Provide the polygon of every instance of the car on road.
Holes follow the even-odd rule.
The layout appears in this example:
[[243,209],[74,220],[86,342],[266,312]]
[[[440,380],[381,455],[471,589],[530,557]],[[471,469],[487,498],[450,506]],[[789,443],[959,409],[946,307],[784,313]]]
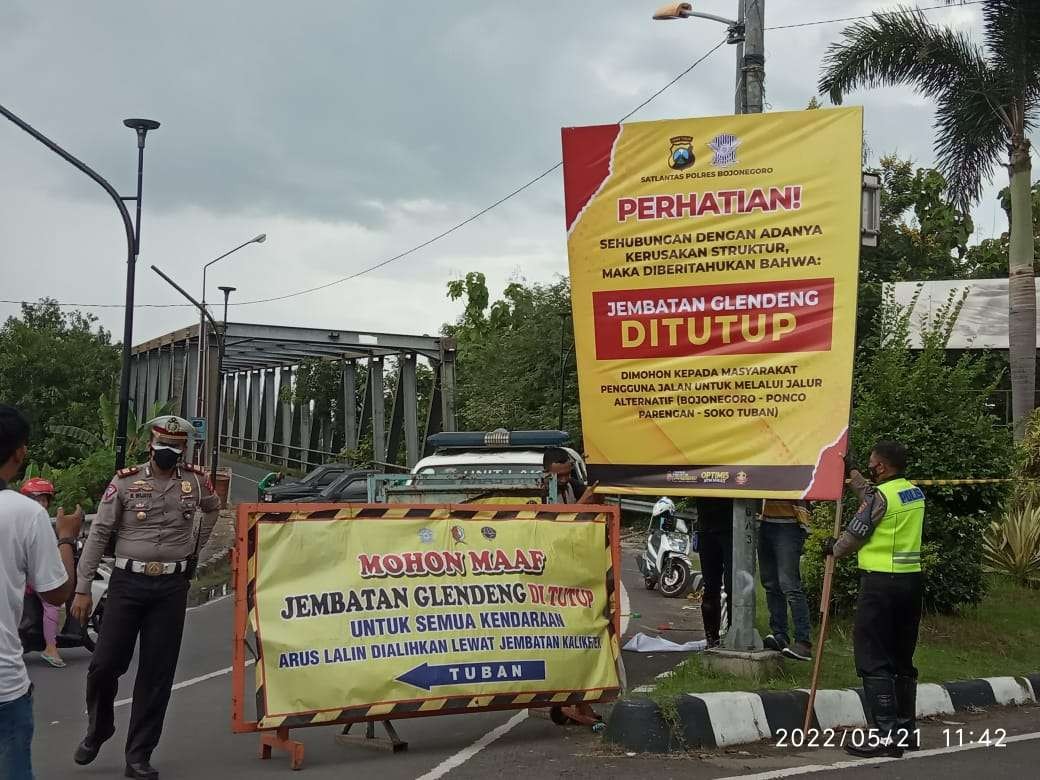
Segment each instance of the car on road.
[[372,470],[356,470],[344,472],[333,482],[317,494],[301,500],[302,503],[332,503],[343,502],[362,503],[368,500],[368,477],[379,472]]
[[284,481],[268,488],[263,497],[263,502],[297,502],[317,495],[323,490],[331,485],[346,473],[352,470],[350,464],[344,463],[331,463],[319,466],[300,479],[289,481]]

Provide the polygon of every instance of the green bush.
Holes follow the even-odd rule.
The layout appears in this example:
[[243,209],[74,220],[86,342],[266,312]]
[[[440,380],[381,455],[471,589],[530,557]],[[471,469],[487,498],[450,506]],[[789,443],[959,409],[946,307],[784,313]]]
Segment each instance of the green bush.
[[[991,413],[986,400],[1001,376],[993,372],[989,355],[975,353],[952,359],[944,350],[960,304],[953,300],[939,310],[924,335],[921,349],[910,349],[909,313],[888,299],[879,316],[880,329],[863,343],[855,373],[852,425],[853,461],[863,469],[872,443],[882,439],[896,439],[907,446],[909,455],[908,478],[941,479],[1004,477],[1010,473],[1012,461],[1011,435]],[[984,531],[1001,509],[1007,491],[1000,485],[925,487],[927,505],[922,554],[925,577],[925,603],[928,610],[946,613],[979,602],[985,593],[981,554]],[[813,534],[807,542],[804,578],[807,592],[818,602],[822,588],[823,567],[819,557],[820,540],[833,532],[833,505],[818,507]],[[846,612],[854,605],[858,575],[854,560],[840,561],[831,593],[837,611]],[[855,499],[847,498],[844,511],[847,520],[856,509]]]
[[115,454],[109,450],[98,450],[77,463],[54,473],[53,480],[56,489],[55,504],[71,512],[78,503],[86,513],[96,510],[98,502],[115,471]]

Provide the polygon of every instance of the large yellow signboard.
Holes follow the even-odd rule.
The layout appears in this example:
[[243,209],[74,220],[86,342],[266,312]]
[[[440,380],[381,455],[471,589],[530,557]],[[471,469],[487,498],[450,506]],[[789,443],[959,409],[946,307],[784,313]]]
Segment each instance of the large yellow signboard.
[[862,113],[859,107],[571,128],[563,130],[564,170],[573,308],[584,438],[591,475],[606,492],[832,499],[840,496],[850,403],[860,231]]
[[343,505],[277,513],[247,513],[240,521],[248,524],[249,578],[245,595],[258,646],[257,679],[258,728],[265,728],[503,708],[601,701],[616,697],[619,688],[616,595],[613,590],[616,555],[616,511],[600,507],[579,512],[565,507],[409,506],[396,504],[365,507]]

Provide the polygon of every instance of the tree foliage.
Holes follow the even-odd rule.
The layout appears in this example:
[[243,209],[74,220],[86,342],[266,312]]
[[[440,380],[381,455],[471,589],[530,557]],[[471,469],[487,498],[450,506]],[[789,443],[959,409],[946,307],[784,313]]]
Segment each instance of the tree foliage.
[[952,198],[964,210],[977,201],[996,164],[1007,165],[1011,219],[1008,247],[1010,317],[1009,322],[1009,350],[1013,413],[1016,435],[1021,436],[1028,416],[1035,406],[1036,338],[1036,307],[1033,269],[1035,258],[1035,234],[1030,228],[1031,143],[1029,136],[1040,121],[1040,4],[1034,0],[987,0],[982,7],[984,44],[976,43],[964,32],[931,24],[920,10],[905,8],[892,12],[875,12],[866,20],[853,23],[828,50],[818,88],[838,104],[852,89],[902,84],[911,86],[936,103],[936,155]]
[[[1002,477],[1009,473],[1013,456],[1010,435],[994,416],[987,398],[1001,377],[993,373],[985,355],[971,354],[951,358],[945,349],[960,302],[953,300],[937,312],[923,336],[923,349],[910,349],[910,313],[888,300],[883,302],[879,331],[871,335],[855,373],[851,455],[862,470],[870,448],[877,440],[894,439],[906,444],[910,455],[908,478]],[[978,603],[986,591],[982,571],[982,534],[999,510],[1006,492],[1000,485],[926,487],[927,507],[922,554],[925,575],[925,604],[931,611],[952,612],[960,606]],[[824,507],[804,557],[807,592],[818,599],[823,581],[819,542],[832,533],[833,516],[831,506]],[[832,601],[839,611],[850,611],[856,597],[858,576],[854,559],[838,563]],[[845,504],[846,519],[856,510],[851,500]]]
[[120,370],[120,357],[108,331],[98,326],[96,318],[79,312],[63,313],[53,300],[45,299],[35,304],[23,304],[20,316],[10,316],[0,330],[0,399],[21,409],[33,425],[32,446],[34,459],[57,466],[65,465],[80,454],[80,448],[67,438],[53,434],[52,426],[61,424],[96,430],[98,396],[114,394]]
[[575,441],[580,443],[581,435],[571,318],[569,281],[561,278],[547,284],[512,281],[504,290],[501,298],[492,302],[483,273],[473,272],[448,284],[449,298],[465,302],[464,313],[455,324],[443,326],[443,334],[457,340],[457,374],[456,407],[460,428],[473,430],[510,429],[556,429],[560,424],[560,379],[563,374],[563,423]]

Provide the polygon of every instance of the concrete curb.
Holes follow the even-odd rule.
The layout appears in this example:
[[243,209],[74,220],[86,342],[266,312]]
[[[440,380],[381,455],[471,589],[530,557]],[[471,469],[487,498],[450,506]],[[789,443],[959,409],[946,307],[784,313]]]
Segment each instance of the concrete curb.
[[[808,690],[729,692],[685,694],[676,698],[677,723],[669,723],[658,705],[648,699],[625,699],[614,706],[604,738],[630,751],[662,753],[680,749],[718,748],[751,743],[801,729],[808,700]],[[917,717],[924,718],[1000,705],[1017,705],[1040,702],[1040,673],[1019,677],[994,677],[944,683],[923,683],[918,685]],[[863,728],[866,724],[862,689],[819,690],[814,704],[813,726],[820,729]]]

